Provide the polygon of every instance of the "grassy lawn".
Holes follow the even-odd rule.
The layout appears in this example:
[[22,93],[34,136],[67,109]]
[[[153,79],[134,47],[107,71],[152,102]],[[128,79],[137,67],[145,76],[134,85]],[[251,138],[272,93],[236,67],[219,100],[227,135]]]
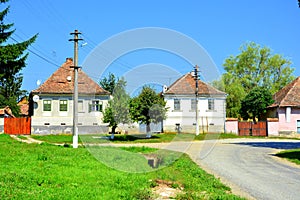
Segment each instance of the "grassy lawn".
[[276,156],[284,158],[290,161],[299,165],[300,165],[300,149],[296,149],[292,150],[289,150],[280,152],[276,154]]
[[[153,134],[151,138],[146,138],[146,134],[126,135],[120,135],[116,134],[114,140],[110,140],[107,138],[111,135],[104,134],[90,135],[79,135],[79,142],[90,143],[103,143],[107,142],[122,143],[157,143],[161,142],[182,141],[204,140],[209,139],[220,139],[235,138],[239,138],[239,136],[232,134],[201,134],[197,136],[193,134],[180,134],[167,133],[163,134]],[[32,138],[50,143],[65,143],[69,144],[72,143],[72,135],[31,135]]]
[[[177,199],[241,199],[231,193],[229,188],[223,185],[220,181],[199,168],[188,156],[183,155],[169,166],[146,173],[128,173],[110,168],[97,160],[97,156],[91,154],[89,149],[81,147],[76,149],[59,146],[50,145],[46,143],[38,144],[29,144],[23,143],[13,140],[7,135],[1,133],[0,138],[0,199],[131,199],[154,199],[155,197],[151,189],[157,185],[157,180],[165,180],[173,183],[172,187],[183,186],[183,192],[177,196]],[[129,153],[138,152],[152,155],[155,149],[144,147],[121,148]],[[96,150],[106,154],[104,157],[111,159],[110,151],[118,151],[118,148],[103,148],[97,147]],[[150,168],[146,158],[138,160],[139,168],[145,169]],[[136,160],[128,160],[118,165],[133,165]],[[68,140],[62,140],[62,142],[68,142]]]

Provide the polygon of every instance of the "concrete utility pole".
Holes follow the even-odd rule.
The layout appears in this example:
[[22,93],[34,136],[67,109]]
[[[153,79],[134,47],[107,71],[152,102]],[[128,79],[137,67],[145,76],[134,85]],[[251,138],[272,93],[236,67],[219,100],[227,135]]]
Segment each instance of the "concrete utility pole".
[[196,135],[199,135],[199,130],[198,115],[198,79],[199,81],[198,77],[198,73],[199,67],[196,65],[194,68],[194,73],[195,87],[196,85],[195,90],[196,106]]
[[78,65],[78,41],[83,39],[79,39],[78,36],[78,35],[82,33],[79,33],[78,30],[76,30],[72,33],[69,34],[74,35],[74,39],[69,39],[69,41],[74,41],[74,66],[71,66],[71,68],[74,68],[74,83],[73,110],[73,148],[78,148],[78,107],[78,69],[80,68]]

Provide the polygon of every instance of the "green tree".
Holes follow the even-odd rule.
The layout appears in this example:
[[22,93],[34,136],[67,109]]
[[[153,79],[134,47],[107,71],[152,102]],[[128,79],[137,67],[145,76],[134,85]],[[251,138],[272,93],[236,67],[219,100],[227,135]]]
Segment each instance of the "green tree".
[[109,102],[108,106],[105,110],[104,115],[104,119],[102,120],[106,123],[109,123],[109,125],[112,129],[112,139],[114,136],[115,130],[120,123],[125,124],[130,122],[129,107],[130,96],[127,94],[125,89],[126,85],[126,81],[122,78],[118,80],[112,93],[113,97]]
[[260,121],[266,112],[266,108],[273,103],[272,95],[269,90],[263,87],[255,87],[242,99],[240,112],[241,116],[244,120],[246,120],[250,118],[255,122],[256,122],[256,118]]
[[141,92],[138,96],[131,99],[130,104],[130,115],[132,120],[139,123],[146,124],[146,129],[147,135],[149,138],[150,134],[150,123],[156,123],[160,122],[164,119],[166,118],[166,113],[167,109],[165,107],[166,103],[162,97],[158,94],[150,86],[147,86],[143,87]]
[[232,117],[240,117],[238,112],[241,107],[241,100],[255,87],[261,86],[268,90],[273,94],[290,82],[295,78],[293,75],[294,70],[291,66],[291,61],[278,54],[273,54],[270,48],[266,47],[262,47],[254,42],[250,42],[241,46],[239,55],[235,56],[231,56],[225,60],[224,66],[225,72],[220,79],[225,87],[225,91],[228,95],[227,102],[227,116]]
[[[26,66],[25,62],[29,54],[24,51],[36,40],[37,34],[28,40],[20,43],[8,44],[7,40],[11,37],[15,30],[11,30],[14,24],[5,24],[4,21],[5,16],[9,13],[9,6],[0,12],[0,95],[2,100],[0,104],[1,107],[6,106],[10,106],[14,115],[17,116],[19,115],[19,107],[17,106],[17,102],[22,96],[26,95],[26,91],[22,90],[21,89],[23,79],[23,75],[21,74],[21,70]],[[8,0],[0,0],[1,4],[10,1]]]
[[118,81],[118,77],[117,79],[114,74],[110,73],[109,73],[108,77],[104,77],[101,81],[100,79],[99,85],[104,89],[108,91],[112,94],[114,91],[114,89]]

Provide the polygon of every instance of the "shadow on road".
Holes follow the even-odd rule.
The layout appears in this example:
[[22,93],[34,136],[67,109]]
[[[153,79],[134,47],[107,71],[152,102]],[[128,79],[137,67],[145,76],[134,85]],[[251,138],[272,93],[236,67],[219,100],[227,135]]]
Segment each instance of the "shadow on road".
[[235,144],[240,145],[246,145],[254,147],[262,147],[266,148],[283,149],[293,149],[300,148],[300,142],[243,142],[239,143],[235,143]]

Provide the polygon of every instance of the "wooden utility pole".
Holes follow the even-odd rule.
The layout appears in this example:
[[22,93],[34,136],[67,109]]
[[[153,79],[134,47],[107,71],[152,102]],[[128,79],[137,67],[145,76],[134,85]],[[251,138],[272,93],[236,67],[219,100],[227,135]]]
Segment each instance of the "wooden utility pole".
[[196,115],[196,135],[199,135],[199,125],[198,120],[199,122],[198,117],[198,71],[199,67],[196,65],[194,68],[194,72],[195,88],[195,92],[196,108],[196,113],[195,111]]
[[78,35],[82,33],[79,33],[78,30],[76,30],[72,33],[69,34],[74,35],[74,37],[73,39],[69,39],[69,41],[73,41],[74,43],[74,66],[71,66],[71,68],[74,68],[74,85],[73,104],[73,148],[78,148],[78,69],[80,68],[78,65],[78,41],[83,39],[79,39],[78,36]]

